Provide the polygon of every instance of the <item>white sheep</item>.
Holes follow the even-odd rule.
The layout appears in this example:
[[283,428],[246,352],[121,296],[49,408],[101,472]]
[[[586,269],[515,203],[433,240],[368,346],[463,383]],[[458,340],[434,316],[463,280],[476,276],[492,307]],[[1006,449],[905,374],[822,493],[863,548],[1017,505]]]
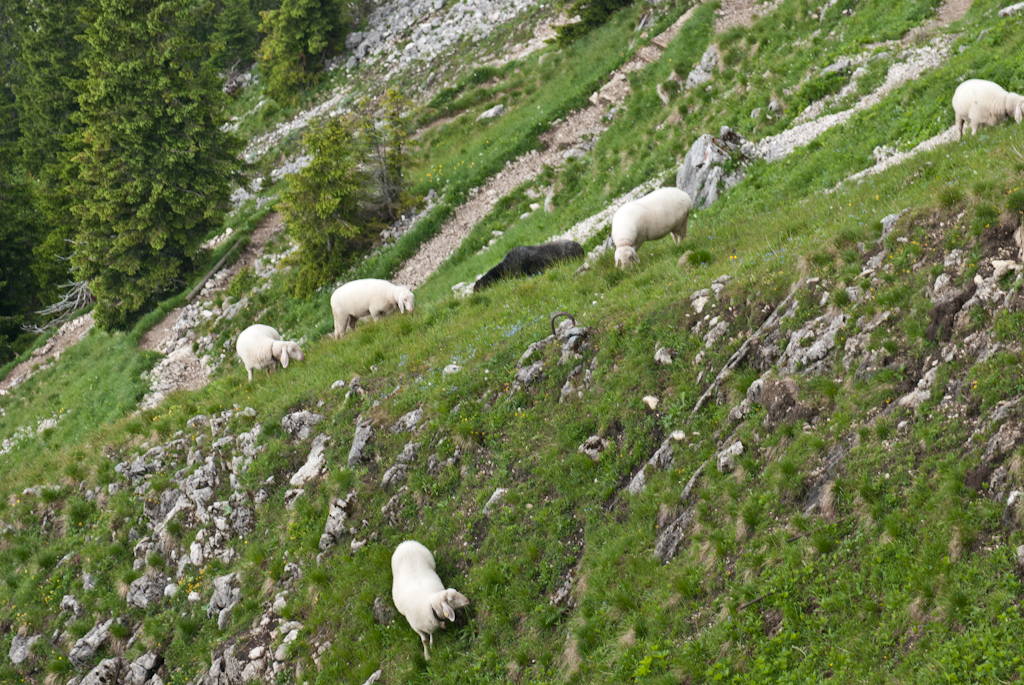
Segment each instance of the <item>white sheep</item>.
[[347,330],[354,328],[358,318],[369,315],[376,321],[397,309],[400,313],[412,312],[414,308],[414,295],[408,288],[378,279],[363,279],[345,283],[333,293],[330,302],[335,323],[334,338],[341,338]]
[[615,263],[618,268],[626,269],[633,263],[639,263],[639,259],[636,251],[644,242],[659,239],[670,233],[677,246],[686,235],[688,216],[692,206],[692,202],[688,194],[677,188],[669,187],[656,190],[640,199],[627,203],[617,210],[612,221],[611,237],[615,247]]
[[964,123],[970,123],[972,135],[976,133],[978,128],[984,125],[993,126],[1003,119],[1013,117],[1018,124],[1024,119],[1024,96],[1006,91],[997,84],[987,80],[972,79],[962,82],[956,89],[952,101],[958,138],[962,138]]
[[260,324],[253,324],[239,334],[236,344],[236,352],[244,364],[248,373],[248,379],[251,383],[253,376],[253,369],[269,368],[274,366],[279,361],[282,367],[287,368],[290,359],[302,361],[304,356],[298,344],[292,341],[282,341],[280,334],[272,327]]
[[433,555],[426,547],[417,541],[410,540],[402,543],[397,547],[392,557],[393,586],[392,595],[395,606],[421,638],[425,659],[429,661],[428,640],[431,647],[433,631],[445,627],[445,620],[454,622],[455,610],[467,606],[470,600],[454,589],[446,589],[437,574]]

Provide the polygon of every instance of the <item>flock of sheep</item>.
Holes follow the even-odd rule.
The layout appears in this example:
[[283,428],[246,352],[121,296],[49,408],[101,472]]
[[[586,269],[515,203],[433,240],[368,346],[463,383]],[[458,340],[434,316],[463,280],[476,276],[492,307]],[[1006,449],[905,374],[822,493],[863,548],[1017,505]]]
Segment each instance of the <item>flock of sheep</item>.
[[[431,646],[433,632],[455,618],[455,610],[467,606],[470,601],[454,589],[446,589],[436,573],[433,555],[421,543],[409,540],[399,544],[392,557],[393,585],[392,594],[395,606],[421,638],[425,658],[429,660],[428,641]],[[636,251],[643,243],[671,235],[677,245],[685,238],[692,202],[688,194],[676,188],[661,188],[620,208],[612,219],[611,239],[615,245],[615,266],[624,270],[640,260]],[[330,302],[334,320],[334,337],[339,340],[361,317],[370,316],[375,321],[395,311],[406,313],[414,310],[414,295],[408,288],[377,279],[361,279],[344,284],[333,293]],[[993,125],[1012,116],[1018,124],[1024,119],[1024,96],[1009,92],[989,81],[970,79],[958,85],[952,100],[958,136],[962,137],[964,124],[970,124],[973,135],[980,126]],[[557,241],[541,245],[516,247],[509,251],[503,260],[475,283],[473,291],[478,291],[495,281],[514,276],[536,273],[560,261],[583,257],[583,248],[574,241]],[[290,359],[303,360],[303,354],[297,343],[285,340],[270,326],[255,324],[244,330],[238,337],[236,351],[244,364],[251,382],[253,369],[270,368],[278,363],[286,369]]]

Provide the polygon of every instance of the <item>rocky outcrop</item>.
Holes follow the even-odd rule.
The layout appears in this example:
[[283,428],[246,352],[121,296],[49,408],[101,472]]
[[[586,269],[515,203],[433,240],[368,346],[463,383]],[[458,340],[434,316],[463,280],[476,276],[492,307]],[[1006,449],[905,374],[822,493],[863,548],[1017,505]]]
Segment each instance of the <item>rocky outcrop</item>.
[[[745,176],[744,167],[748,159],[748,143],[742,136],[727,126],[723,126],[717,138],[707,134],[701,136],[693,143],[676,175],[676,187],[689,195],[695,210],[709,206],[717,200],[721,191],[731,188],[740,182]],[[734,165],[734,170],[730,172],[726,170],[726,165]]]

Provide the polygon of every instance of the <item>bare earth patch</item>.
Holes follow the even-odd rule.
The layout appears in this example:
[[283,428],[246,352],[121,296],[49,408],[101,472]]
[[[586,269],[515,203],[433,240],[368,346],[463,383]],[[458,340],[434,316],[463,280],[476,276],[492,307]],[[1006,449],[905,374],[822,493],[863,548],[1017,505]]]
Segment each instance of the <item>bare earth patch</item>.
[[6,377],[0,383],[0,394],[6,394],[9,390],[28,379],[34,373],[45,365],[50,359],[58,359],[63,351],[81,341],[93,326],[93,316],[91,312],[63,324],[46,344],[34,351],[30,359],[15,366]]
[[625,74],[636,71],[657,60],[695,9],[691,8],[664,32],[652,40],[652,44],[644,47],[627,63],[611,74],[609,82],[591,97],[592,106],[571,114],[539,137],[544,146],[543,151],[532,151],[507,164],[505,169],[494,176],[464,204],[458,208],[436,236],[422,245],[416,255],[406,261],[391,280],[396,283],[417,289],[454,252],[476,224],[490,212],[496,202],[518,186],[538,176],[545,166],[560,166],[565,160],[567,151],[583,143],[585,136],[597,137],[607,129],[603,117],[607,108],[624,100],[630,91]]
[[[208,383],[210,370],[196,355],[190,343],[176,347],[150,371],[151,386],[149,391],[138,406],[143,410],[155,407],[170,393],[180,390],[199,390]],[[197,298],[197,302],[210,301],[215,293],[227,288],[234,276],[243,268],[251,266],[262,255],[264,246],[284,225],[282,216],[276,212],[265,217],[250,237],[250,243],[236,262],[214,275]],[[169,345],[176,336],[174,328],[185,312],[185,308],[177,308],[168,314],[163,320],[144,335],[140,342],[140,348],[166,353]]]

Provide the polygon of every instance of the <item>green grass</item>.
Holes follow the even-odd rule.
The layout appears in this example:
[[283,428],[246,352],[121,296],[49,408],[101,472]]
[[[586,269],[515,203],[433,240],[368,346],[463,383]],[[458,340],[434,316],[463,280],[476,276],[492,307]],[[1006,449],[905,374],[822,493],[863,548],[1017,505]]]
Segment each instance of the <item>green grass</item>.
[[[193,682],[221,641],[245,634],[284,587],[288,562],[303,565],[282,614],[306,626],[290,653],[304,668],[298,680],[291,665],[280,677],[285,682],[362,682],[380,667],[388,682],[477,683],[862,682],[1005,682],[1021,678],[1022,597],[1014,553],[1024,533],[1002,525],[1003,502],[965,484],[992,433],[982,422],[998,402],[1024,395],[1019,349],[1004,349],[979,366],[966,356],[942,364],[932,395],[918,411],[877,415],[912,387],[942,347],[923,338],[932,304],[923,291],[938,275],[944,250],[960,247],[976,270],[986,229],[1007,208],[1022,208],[1021,130],[1011,124],[992,128],[831,194],[821,192],[871,163],[872,147],[886,141],[919,142],[950,124],[947,104],[955,75],[975,69],[1019,78],[1020,31],[985,16],[997,4],[979,0],[963,24],[967,49],[781,163],[752,165],[747,180],[712,207],[693,215],[685,244],[646,243],[640,268],[621,273],[607,254],[577,277],[569,264],[456,301],[448,287],[486,269],[506,248],[558,234],[655,174],[672,170],[697,134],[730,123],[753,137],[779,131],[798,111],[775,122],[749,120],[749,111],[819,66],[878,37],[893,38],[927,17],[934,3],[835,5],[820,25],[808,4],[786,0],[774,15],[720,37],[728,66],[709,92],[679,94],[667,109],[653,93],[674,68],[684,75],[707,47],[714,5],[700,7],[658,64],[631,76],[633,95],[586,159],[544,172],[532,188],[556,187],[556,212],[522,219],[529,183],[501,201],[418,295],[415,313],[362,324],[340,342],[330,339],[329,289],[301,301],[291,298],[291,273],[280,274],[234,321],[200,327],[218,350],[257,316],[289,338],[305,338],[306,360],[249,382],[228,344],[225,361],[205,390],[170,396],[159,409],[132,415],[156,356],[137,351],[136,339],[161,311],[127,334],[94,333],[1,401],[0,434],[34,431],[0,460],[0,622],[15,628],[0,637],[2,651],[14,632],[83,635],[100,616],[124,616],[120,641],[141,629],[131,657],[151,648],[167,660],[166,683]],[[232,418],[233,434],[262,424],[261,451],[236,479],[248,499],[264,488],[270,499],[255,507],[256,532],[230,540],[239,561],[185,569],[178,594],[145,611],[127,608],[116,589],[144,573],[133,569],[135,538],[148,533],[142,507],[114,467],[181,433],[187,444],[150,477],[153,498],[167,492],[192,446],[211,457],[209,427],[188,428],[187,419],[233,407],[254,407],[257,418]],[[480,109],[506,89],[515,107],[485,128],[458,119],[424,137],[420,170],[443,169],[450,199],[395,250],[367,260],[359,274],[387,274],[476,186],[535,142],[536,133],[580,102],[623,57],[639,10],[628,10],[569,50],[502,70],[468,73],[436,107]],[[726,381],[722,400],[691,416],[692,405],[735,350],[799,277],[814,275],[831,294],[799,292],[799,307],[782,329],[789,333],[834,306],[848,315],[827,375],[798,377],[801,401],[816,409],[817,418],[764,429],[762,406],[741,423],[729,422],[728,411],[764,371],[748,360]],[[439,576],[472,600],[465,621],[436,634],[430,664],[403,618],[381,627],[371,617],[375,597],[389,598],[391,550],[411,537],[436,550]],[[527,389],[512,388],[517,362],[527,345],[546,336],[556,311],[569,311],[593,333],[582,359],[560,364],[557,346],[543,350],[546,377]],[[325,415],[319,429],[331,436],[327,474],[286,510],[287,481],[309,452],[281,429],[281,416],[302,408]],[[894,355],[892,365],[861,381],[843,368],[843,343],[858,332],[856,321],[887,309],[895,313],[867,342]],[[697,520],[672,562],[662,566],[651,554],[661,523],[682,512],[678,494],[697,467],[711,459],[691,498]],[[688,295],[725,272],[735,276],[709,314],[731,321],[726,337],[710,349],[697,333]],[[356,490],[352,523],[370,542],[353,555],[347,539],[316,563],[328,503]],[[828,513],[804,513],[805,499],[826,453],[847,434],[859,439],[837,472]],[[205,610],[214,576],[237,570],[244,595],[223,635]],[[888,257],[876,283],[861,277],[860,242],[873,247],[883,215],[913,209],[886,242]],[[397,491],[380,489],[380,479],[409,441],[420,443],[393,526],[381,510]],[[686,430],[670,470],[648,470],[645,492],[628,496],[623,487],[675,429]],[[72,676],[59,651],[44,643],[35,661],[20,670],[5,664],[0,679]],[[983,311],[970,322],[1012,345],[1020,313]],[[360,416],[376,426],[364,465],[344,468],[355,423]],[[591,387],[558,403],[562,388],[574,366],[594,364]],[[718,473],[713,456],[735,438],[746,446],[733,474]],[[198,529],[185,511],[166,526],[173,541],[187,551]],[[415,434],[387,430],[401,415],[422,406],[425,420]],[[574,609],[548,603],[572,569],[576,578]],[[611,442],[596,462],[576,448],[595,433]],[[65,593],[82,600],[86,616],[75,620],[55,609]],[[367,394],[349,397],[330,384],[356,375]],[[676,349],[672,366],[653,363],[657,344]],[[489,516],[481,508],[498,486],[509,491]],[[821,27],[805,54],[785,47]],[[36,498],[21,492],[43,482],[64,486]],[[316,669],[310,655],[324,639],[333,642]],[[232,489],[223,470],[214,500],[227,499]],[[837,83],[807,83],[805,92],[831,93]],[[495,247],[477,256],[494,229],[505,233]],[[862,284],[866,298],[854,303],[844,288]],[[171,559],[151,554],[149,565],[173,570]],[[37,422],[57,414],[59,423],[36,434]],[[682,104],[683,121],[657,130]],[[96,577],[97,591],[84,592],[82,573]],[[457,460],[428,476],[426,462]],[[639,400],[648,393],[662,400],[655,412]],[[956,391],[957,413],[938,404]],[[766,69],[783,76],[759,82]],[[747,94],[725,93],[744,82]]]

